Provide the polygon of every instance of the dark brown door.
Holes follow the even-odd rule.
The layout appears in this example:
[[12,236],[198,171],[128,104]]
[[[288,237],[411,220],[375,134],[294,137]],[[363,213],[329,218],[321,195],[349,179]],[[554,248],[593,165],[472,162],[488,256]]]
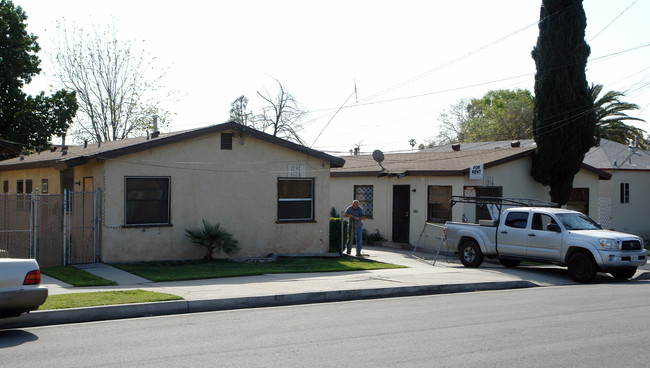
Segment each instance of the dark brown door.
[[392,236],[392,241],[396,242],[409,243],[409,224],[410,202],[410,185],[394,185],[393,190]]

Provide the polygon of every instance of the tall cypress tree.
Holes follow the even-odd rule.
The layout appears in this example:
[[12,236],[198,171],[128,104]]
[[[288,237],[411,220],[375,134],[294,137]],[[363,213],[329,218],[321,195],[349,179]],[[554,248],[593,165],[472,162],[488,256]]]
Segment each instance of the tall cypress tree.
[[551,200],[561,205],[566,204],[571,194],[574,176],[579,170],[586,153],[596,144],[596,122],[592,99],[586,77],[585,71],[590,49],[585,40],[586,17],[581,0],[543,0],[541,8],[538,41],[531,53],[536,64],[535,97],[533,133],[537,146],[533,159],[531,174],[534,179],[544,185],[550,185]]

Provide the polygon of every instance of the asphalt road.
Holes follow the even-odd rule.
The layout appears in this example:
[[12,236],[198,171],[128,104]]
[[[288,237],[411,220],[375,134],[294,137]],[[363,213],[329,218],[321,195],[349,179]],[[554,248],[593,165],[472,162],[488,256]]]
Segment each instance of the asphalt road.
[[510,367],[642,367],[650,364],[647,354],[650,331],[647,327],[647,317],[650,313],[650,281],[565,286],[373,300],[190,314],[0,331],[0,367],[215,367]]

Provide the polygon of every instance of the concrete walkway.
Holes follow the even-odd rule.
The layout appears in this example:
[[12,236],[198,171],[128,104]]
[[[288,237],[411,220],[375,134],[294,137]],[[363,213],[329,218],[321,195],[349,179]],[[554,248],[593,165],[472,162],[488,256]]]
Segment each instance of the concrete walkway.
[[[409,268],[382,270],[324,273],[280,274],[156,283],[104,264],[93,264],[77,266],[85,271],[116,282],[118,286],[94,287],[74,287],[43,275],[41,283],[49,288],[49,295],[98,291],[138,289],[167,293],[184,297],[183,301],[162,302],[34,312],[14,318],[0,319],[0,329],[159,315],[246,308],[404,296],[424,295],[543,286],[575,285],[564,268],[552,266],[540,266],[504,268],[496,263],[486,262],[479,268],[473,269],[463,267],[457,259],[444,255],[440,255],[433,266],[435,255],[432,251],[417,252],[413,258],[410,251],[385,247],[364,247],[364,253],[368,253],[371,260],[407,266]],[[650,269],[640,269],[635,276],[635,280],[650,280]],[[620,282],[605,274],[598,274],[595,283]]]

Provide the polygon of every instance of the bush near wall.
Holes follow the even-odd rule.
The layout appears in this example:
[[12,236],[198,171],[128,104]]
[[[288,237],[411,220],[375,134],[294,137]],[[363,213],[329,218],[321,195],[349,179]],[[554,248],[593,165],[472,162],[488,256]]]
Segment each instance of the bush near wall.
[[[341,218],[330,217],[329,240],[329,252],[339,252],[341,248]],[[343,239],[347,238],[348,225],[348,221],[342,220],[344,221],[343,230]]]

